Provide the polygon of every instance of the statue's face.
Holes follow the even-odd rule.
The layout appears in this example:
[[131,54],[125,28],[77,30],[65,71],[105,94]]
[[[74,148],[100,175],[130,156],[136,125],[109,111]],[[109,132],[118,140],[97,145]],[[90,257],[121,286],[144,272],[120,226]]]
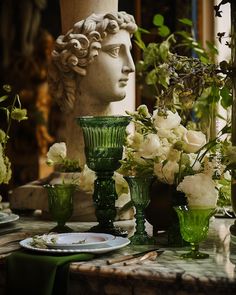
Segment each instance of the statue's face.
[[130,35],[127,31],[122,29],[117,34],[110,34],[103,40],[101,49],[96,57],[95,57],[93,62],[88,66],[86,75],[81,79],[80,86],[80,90],[82,94],[86,92],[90,96],[99,101],[110,102],[122,100],[126,95],[126,89],[129,74],[135,70],[135,68],[130,51],[131,47]]

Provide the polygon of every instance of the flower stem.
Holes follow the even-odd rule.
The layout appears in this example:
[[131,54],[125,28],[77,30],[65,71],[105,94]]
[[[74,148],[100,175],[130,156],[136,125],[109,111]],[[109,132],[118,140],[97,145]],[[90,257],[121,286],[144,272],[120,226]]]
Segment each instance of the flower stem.
[[15,95],[14,98],[13,102],[10,108],[8,119],[8,123],[5,135],[5,139],[3,143],[3,152],[5,151],[7,142],[8,141],[8,137],[10,130],[12,120],[11,115],[15,105],[17,98],[19,101],[18,95]]

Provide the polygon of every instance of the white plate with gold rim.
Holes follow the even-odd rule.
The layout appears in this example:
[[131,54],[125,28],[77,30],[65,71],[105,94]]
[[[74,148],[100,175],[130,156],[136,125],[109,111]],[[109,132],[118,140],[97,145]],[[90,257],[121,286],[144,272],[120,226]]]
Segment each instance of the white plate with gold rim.
[[101,254],[116,250],[127,246],[130,242],[129,238],[117,237],[113,240],[111,240],[104,244],[99,246],[93,247],[88,247],[78,248],[62,249],[56,248],[58,249],[52,248],[39,248],[35,246],[32,245],[33,241],[33,239],[32,238],[28,238],[21,241],[20,240],[20,245],[24,248],[30,250],[41,252],[58,254],[69,253],[86,253]]

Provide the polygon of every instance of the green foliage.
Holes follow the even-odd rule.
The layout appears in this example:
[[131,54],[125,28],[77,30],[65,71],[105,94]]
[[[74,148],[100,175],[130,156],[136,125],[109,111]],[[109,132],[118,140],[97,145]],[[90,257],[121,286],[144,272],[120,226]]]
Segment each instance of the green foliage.
[[[164,37],[162,41],[145,45],[142,39],[142,34],[147,34],[146,30],[139,30],[137,44],[143,50],[143,56],[142,60],[138,61],[136,69],[137,75],[137,81],[149,95],[156,98],[156,105],[178,110],[185,125],[187,125],[189,120],[202,119],[197,121],[204,132],[207,126],[209,127],[212,115],[215,111],[215,106],[220,102],[223,108],[227,109],[232,103],[232,97],[230,81],[230,64],[226,61],[222,61],[219,65],[215,64],[215,58],[218,53],[217,48],[210,42],[206,42],[207,49],[204,49],[200,43],[186,30],[177,31],[172,34],[169,33],[165,35],[160,34],[160,29],[164,26],[164,18],[161,14],[156,14],[153,19],[153,23],[157,28],[157,36]],[[179,48],[183,52],[191,50],[198,56],[196,58],[177,54]],[[179,19],[180,23],[192,28],[192,21],[186,18]],[[194,109],[194,119],[192,115]]]
[[[212,124],[212,119],[217,115],[216,110],[219,103],[226,110],[232,106],[232,84],[231,80],[232,72],[232,66],[230,62],[223,60],[218,65],[215,61],[218,54],[218,50],[214,44],[207,41],[204,48],[194,37],[192,26],[192,21],[186,18],[179,19],[179,22],[187,28],[173,33],[166,29],[164,17],[160,14],[156,14],[153,19],[153,23],[156,27],[157,41],[159,42],[146,44],[142,39],[142,35],[150,33],[143,29],[139,30],[137,44],[141,49],[143,54],[142,59],[137,64],[136,70],[137,76],[137,81],[142,87],[143,93],[149,97],[154,97],[156,100],[156,106],[160,108],[177,109],[185,126],[189,126],[195,124],[195,128],[201,130],[205,133],[209,131],[209,128]],[[221,180],[219,191],[220,196],[218,203],[219,206],[230,204],[230,180]],[[212,149],[219,152],[223,155],[227,154],[228,139],[218,144],[218,137],[208,143],[207,150]],[[230,149],[229,156],[224,157],[224,163],[228,172],[232,167],[236,167],[235,154]],[[226,125],[221,131],[221,135],[229,134],[231,130],[231,123],[226,121]],[[221,17],[220,5],[230,1],[222,1],[219,5],[215,7],[216,14]],[[220,42],[225,37],[225,33],[219,33],[218,37]],[[190,51],[195,57],[189,56]],[[186,172],[191,175],[191,170]],[[226,163],[227,158],[229,162]]]
[[219,196],[217,204],[220,207],[226,206],[230,206],[231,204],[231,181],[226,179],[221,179],[219,182],[220,186],[221,185],[219,189]]
[[9,159],[6,154],[7,144],[10,138],[9,134],[11,129],[12,119],[19,122],[27,119],[27,110],[21,108],[21,103],[20,99],[18,95],[13,93],[10,85],[3,85],[4,95],[0,97],[0,112],[4,115],[1,114],[1,118],[5,118],[5,126],[0,126],[0,183],[6,183],[6,184],[10,181],[12,172],[11,169],[11,163]]

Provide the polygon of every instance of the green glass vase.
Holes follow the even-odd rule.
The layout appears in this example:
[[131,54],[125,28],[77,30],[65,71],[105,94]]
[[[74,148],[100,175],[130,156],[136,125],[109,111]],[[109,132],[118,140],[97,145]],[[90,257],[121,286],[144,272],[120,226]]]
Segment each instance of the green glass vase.
[[151,176],[149,177],[126,176],[124,177],[127,182],[129,186],[130,191],[131,199],[136,211],[135,215],[136,223],[135,231],[134,235],[130,238],[131,244],[136,245],[145,245],[154,244],[155,242],[153,237],[148,236],[148,235],[145,229],[145,210],[150,202],[150,194],[149,196],[150,186],[155,178]]
[[179,219],[180,225],[180,231],[182,236],[184,240],[190,243],[191,248],[190,252],[182,254],[181,257],[184,258],[201,259],[208,258],[210,254],[199,252],[199,243],[204,240],[207,236],[209,228],[209,220],[214,214],[216,210],[215,208],[190,208],[187,206],[176,206],[174,208],[177,213]]
[[126,128],[132,118],[128,116],[85,116],[77,118],[77,122],[82,128],[84,139],[86,162],[89,168],[96,172],[97,177],[94,184],[93,200],[95,207],[95,213],[98,223],[96,226],[91,228],[90,231],[95,232],[102,232],[116,235],[127,236],[127,232],[119,228],[115,227],[113,223],[116,216],[115,202],[118,197],[115,188],[115,182],[113,178],[114,171],[120,167],[120,160],[122,159],[123,147],[126,136]]
[[58,222],[57,223],[56,227],[52,228],[49,232],[55,232],[59,233],[72,232],[73,230],[65,224],[69,220],[73,213],[73,196],[76,189],[76,185],[72,184],[58,184],[50,185],[52,184],[47,184],[43,186],[47,190],[48,198],[48,206],[49,212],[53,220],[53,221]]

